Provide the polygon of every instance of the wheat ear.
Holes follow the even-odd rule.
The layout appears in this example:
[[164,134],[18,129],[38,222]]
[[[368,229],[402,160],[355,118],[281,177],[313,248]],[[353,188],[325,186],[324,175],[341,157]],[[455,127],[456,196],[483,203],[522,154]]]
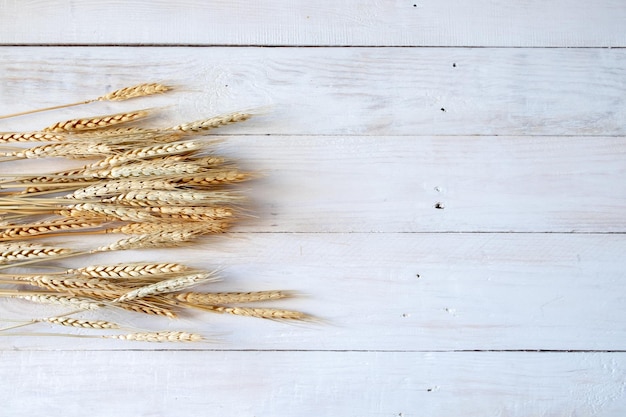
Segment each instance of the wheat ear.
[[66,140],[68,136],[47,132],[7,132],[3,133],[0,133],[0,143],[25,142],[58,142]]
[[102,338],[123,340],[128,341],[151,342],[163,343],[164,342],[199,342],[205,340],[200,334],[176,331],[162,331],[160,332],[138,333],[134,333],[118,335],[110,335],[98,336]]
[[113,302],[127,302],[136,299],[165,293],[169,293],[182,290],[201,283],[217,281],[216,272],[201,272],[186,275],[165,280],[129,291],[117,299],[113,300]]
[[0,119],[4,119],[8,118],[36,113],[87,104],[97,101],[120,101],[140,97],[163,93],[172,89],[172,87],[156,83],[144,83],[129,87],[122,88],[109,93],[95,99],[86,100],[73,103],[53,106],[49,107],[26,111],[0,116]]
[[235,112],[227,114],[199,120],[187,123],[184,123],[170,128],[169,130],[175,131],[179,131],[187,133],[193,133],[205,131],[238,122],[248,120],[252,115],[247,113]]
[[150,110],[139,110],[137,111],[100,116],[82,119],[73,119],[56,123],[42,130],[45,132],[67,133],[106,128],[120,124],[132,122],[146,117],[150,114]]
[[170,297],[185,303],[201,305],[213,305],[230,304],[256,302],[282,299],[293,296],[293,292],[285,291],[272,290],[274,291],[241,292],[224,292],[210,293],[186,292],[170,295]]
[[269,308],[239,307],[215,306],[194,305],[191,306],[204,310],[219,313],[226,313],[241,316],[278,320],[285,320],[308,321],[314,320],[311,316],[301,312],[281,309]]
[[120,279],[133,278],[157,275],[164,275],[184,272],[190,270],[187,266],[175,263],[121,263],[123,264],[105,265],[94,265],[76,269],[70,269],[66,271],[69,274],[78,274],[89,277],[97,278]]
[[81,319],[66,317],[52,317],[36,319],[35,318],[34,322],[44,322],[62,326],[83,328],[94,329],[120,329],[121,326],[119,324],[108,321],[100,320],[91,320]]
[[48,259],[71,253],[71,249],[44,246],[31,244],[19,243],[5,243],[0,245],[0,264],[6,264],[18,261],[25,261],[37,259]]

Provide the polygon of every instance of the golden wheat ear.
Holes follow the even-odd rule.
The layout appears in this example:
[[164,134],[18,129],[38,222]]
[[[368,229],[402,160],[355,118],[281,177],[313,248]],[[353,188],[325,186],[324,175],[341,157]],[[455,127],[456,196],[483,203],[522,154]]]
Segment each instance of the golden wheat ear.
[[16,113],[0,116],[0,119],[4,119],[36,113],[88,104],[98,101],[123,101],[135,98],[149,96],[164,93],[173,89],[171,86],[165,85],[158,83],[143,83],[134,86],[126,87],[113,91],[97,98],[71,103],[31,110]]

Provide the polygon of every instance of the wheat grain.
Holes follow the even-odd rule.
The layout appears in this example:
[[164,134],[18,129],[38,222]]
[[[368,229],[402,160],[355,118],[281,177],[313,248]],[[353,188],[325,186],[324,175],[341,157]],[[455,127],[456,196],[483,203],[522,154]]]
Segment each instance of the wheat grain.
[[179,160],[168,160],[164,159],[144,161],[112,167],[92,170],[87,170],[86,175],[95,178],[111,178],[116,179],[123,178],[149,176],[176,176],[192,174],[201,172],[206,169],[194,163],[186,162],[181,163]]
[[37,322],[45,322],[57,325],[72,327],[84,328],[93,329],[118,329],[121,327],[117,324],[112,322],[101,320],[92,320],[80,319],[65,317],[50,317],[48,318],[43,318],[34,320]]
[[216,272],[199,272],[165,280],[129,291],[117,299],[113,300],[113,302],[127,302],[135,299],[142,298],[159,294],[168,293],[181,290],[197,284],[209,282],[217,280],[215,276]]
[[13,226],[4,228],[0,233],[0,240],[23,238],[30,238],[58,232],[69,232],[73,230],[88,229],[96,228],[103,223],[99,221],[86,222],[79,219],[69,218],[64,221],[59,220],[49,223],[41,223],[37,224]]
[[0,245],[0,264],[7,264],[15,261],[36,259],[51,258],[72,252],[70,249],[45,246],[22,243],[4,243]]
[[225,313],[242,316],[278,320],[297,320],[302,321],[311,320],[312,317],[304,313],[296,311],[270,308],[236,307],[216,306],[202,306],[201,308],[205,310],[220,313]]
[[84,297],[76,297],[69,295],[66,296],[62,295],[45,295],[41,294],[37,295],[30,295],[25,293],[21,294],[12,295],[13,298],[17,298],[27,300],[32,302],[58,305],[68,307],[79,310],[93,310],[102,308],[102,304],[97,302],[92,299]]
[[20,280],[26,281],[37,286],[60,292],[73,292],[79,290],[120,291],[124,291],[124,288],[110,282],[105,279],[99,278],[86,278],[62,277],[51,275],[34,275],[21,277]]
[[226,226],[222,223],[214,222],[214,224],[210,223],[204,224],[180,222],[164,223],[155,222],[149,223],[138,222],[136,223],[128,223],[118,227],[105,230],[108,233],[120,233],[130,235],[139,235],[163,233],[176,233],[180,232],[201,233],[209,233],[212,231],[221,231]]
[[162,343],[165,342],[199,342],[205,340],[200,334],[176,331],[160,331],[162,332],[138,333],[134,333],[118,335],[107,335],[101,336],[102,338],[115,339],[129,341],[152,342]]
[[181,176],[171,179],[172,182],[188,186],[206,186],[221,185],[241,182],[250,179],[251,175],[248,173],[242,172],[236,169],[215,169],[200,175],[188,176]]
[[150,146],[133,149],[116,155],[111,155],[104,159],[88,167],[88,170],[104,169],[117,166],[140,159],[148,159],[172,155],[187,154],[199,150],[204,146],[200,141],[180,141],[182,142],[161,143]]
[[76,204],[71,204],[62,209],[57,211],[57,214],[67,217],[73,217],[83,215],[100,215],[108,218],[112,218],[124,221],[157,221],[158,219],[146,210],[140,208],[136,208],[98,203],[80,203]]
[[170,128],[170,130],[191,133],[205,131],[238,122],[247,120],[253,115],[246,113],[235,112],[214,117],[181,124]]
[[286,298],[292,296],[291,292],[274,290],[272,291],[242,292],[226,292],[210,293],[188,292],[173,294],[170,296],[179,301],[192,304],[205,305],[211,305],[230,304],[254,302],[274,300]]
[[63,133],[78,132],[86,130],[99,129],[107,128],[113,126],[124,123],[129,123],[146,117],[151,113],[147,110],[137,110],[139,111],[128,112],[82,119],[74,119],[56,123],[44,129],[44,132],[50,132]]
[[97,99],[99,101],[122,101],[134,98],[143,97],[158,94],[162,94],[172,89],[172,87],[158,83],[142,83],[137,85],[119,89],[102,96]]
[[193,240],[202,234],[199,230],[188,231],[184,231],[151,233],[134,236],[116,241],[108,245],[102,246],[97,248],[92,251],[93,253],[102,252],[122,250],[158,248],[176,247]]
[[176,188],[176,185],[167,180],[151,179],[150,180],[138,178],[137,179],[101,181],[87,187],[81,188],[63,197],[70,199],[85,199],[97,197],[102,197],[129,192],[133,190],[143,189],[158,190],[172,190]]
[[[211,191],[179,190],[165,190],[137,189],[125,193],[119,194],[113,197],[103,200],[102,202],[136,206],[162,206],[166,207],[170,205],[200,206],[210,204],[220,204],[240,202],[242,200],[242,196],[230,191]],[[196,210],[194,213],[187,214],[196,214]]]
[[108,145],[104,144],[77,143],[75,142],[64,142],[62,143],[53,143],[22,150],[18,151],[8,152],[0,154],[2,156],[24,159],[32,159],[50,157],[62,157],[76,159],[92,158],[96,156],[110,155],[113,151]]
[[6,132],[4,133],[0,133],[0,143],[25,142],[58,142],[66,140],[68,138],[66,136],[47,132]]
[[106,265],[94,265],[76,269],[69,269],[66,273],[73,274],[78,274],[90,277],[99,278],[120,279],[142,277],[153,275],[164,275],[184,272],[190,270],[187,266],[175,263],[122,263],[124,264]]
[[176,313],[168,308],[155,305],[153,303],[147,302],[143,300],[136,300],[130,303],[120,303],[114,304],[118,307],[126,310],[144,314],[149,315],[153,315],[165,317],[173,319],[177,317]]
[[230,223],[218,222],[214,221],[220,219],[225,220],[232,219],[236,211],[229,207],[222,207],[218,206],[212,207],[172,207],[162,206],[160,207],[151,207],[150,209],[152,212],[165,220],[178,221],[184,221],[203,222],[207,225],[213,225],[216,232],[225,231],[228,227]]

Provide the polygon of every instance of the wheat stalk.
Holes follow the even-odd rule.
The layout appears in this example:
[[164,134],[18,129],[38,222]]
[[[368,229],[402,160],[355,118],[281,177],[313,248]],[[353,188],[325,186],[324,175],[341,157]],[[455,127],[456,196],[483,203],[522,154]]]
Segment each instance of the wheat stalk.
[[144,83],[129,87],[125,87],[114,91],[94,99],[87,100],[74,103],[60,105],[20,112],[2,116],[0,116],[0,119],[3,119],[30,114],[75,106],[87,104],[97,101],[119,101],[157,94],[161,94],[172,89],[172,87],[156,83]]
[[135,179],[127,179],[117,180],[99,181],[94,184],[79,189],[63,197],[70,199],[86,199],[98,197],[102,197],[130,192],[131,191],[140,189],[161,190],[174,190],[177,186],[168,180],[156,179],[146,179],[139,178]]

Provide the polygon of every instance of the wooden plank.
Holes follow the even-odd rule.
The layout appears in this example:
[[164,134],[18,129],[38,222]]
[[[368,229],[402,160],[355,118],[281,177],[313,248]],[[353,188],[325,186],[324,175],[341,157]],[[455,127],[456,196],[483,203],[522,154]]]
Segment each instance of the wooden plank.
[[[236,230],[250,232],[581,232],[626,232],[626,219],[623,214],[626,207],[626,141],[616,137],[404,137],[234,136],[217,146],[217,152],[241,163],[245,169],[259,173],[262,177],[240,187],[250,199],[256,219],[244,223]],[[51,172],[60,170],[59,159],[52,159],[3,164],[0,176],[16,172]],[[76,161],[65,168],[81,167],[85,161]]]
[[0,396],[6,415],[120,416],[157,415],[202,415],[219,411],[220,415],[255,416],[308,416],[331,415],[354,416],[452,416],[463,410],[463,416],[504,415],[514,417],[537,415],[572,416],[577,415],[620,416],[626,412],[623,385],[626,378],[626,354],[622,353],[384,353],[366,352],[116,352],[1,352],[3,374],[12,376],[2,379]]
[[[178,250],[115,253],[74,260],[69,266],[137,260],[176,261],[204,268],[223,268],[224,281],[206,287],[213,291],[289,289],[302,295],[293,299],[273,302],[272,306],[300,310],[316,315],[323,321],[319,324],[292,325],[231,316],[197,314],[178,322],[122,312],[86,314],[82,317],[103,317],[140,329],[183,329],[221,336],[211,344],[169,345],[162,348],[187,348],[321,350],[540,350],[626,350],[624,295],[626,291],[623,255],[626,251],[626,235],[500,234],[271,234],[257,233],[217,238],[200,245]],[[0,349],[153,349],[154,345],[106,340],[28,337],[7,337],[0,337]],[[3,300],[1,318],[28,319],[59,314],[65,311],[12,300]],[[67,331],[41,324],[20,329],[25,332]]]
[[180,3],[163,0],[115,2],[58,0],[54,1],[29,0],[25,1],[5,1],[0,19],[0,41],[5,44],[131,44],[258,45],[415,46],[596,47],[626,46],[626,32],[622,29],[626,17],[626,8],[622,0],[599,0],[592,3],[573,0],[559,0],[548,2],[533,0],[511,2],[488,0],[467,1],[451,0],[443,2],[413,1],[400,2],[396,1],[335,2],[327,0],[313,2],[264,0],[251,3],[239,0],[213,1],[190,0]]
[[259,218],[239,230],[268,232],[404,232],[479,231],[556,232],[626,232],[626,220],[623,214],[626,207],[626,143],[623,138],[607,137],[582,138],[576,137],[339,137],[276,136],[272,137],[234,137],[221,147],[224,153],[263,174],[262,178],[250,184],[248,192]]
[[51,113],[40,116],[1,121],[0,130],[43,127],[60,118],[112,112],[127,108],[178,104],[164,112],[173,116],[161,122],[186,120],[243,108],[271,106],[271,115],[236,128],[242,134],[332,135],[626,135],[625,77],[626,49],[565,49],[345,48],[0,48],[0,114],[95,97],[113,89],[143,81],[168,80],[188,88],[177,95],[150,100],[94,106]]

